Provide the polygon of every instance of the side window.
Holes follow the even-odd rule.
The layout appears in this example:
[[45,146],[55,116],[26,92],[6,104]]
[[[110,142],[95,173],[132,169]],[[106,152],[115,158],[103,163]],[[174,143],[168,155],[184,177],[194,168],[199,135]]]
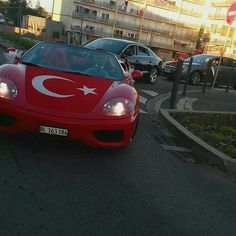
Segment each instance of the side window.
[[148,50],[146,48],[139,46],[138,47],[138,52],[137,53],[138,55],[149,56]]
[[217,66],[219,64],[219,60],[220,59],[216,58],[212,60],[212,65]]
[[229,62],[228,58],[222,58],[221,66],[228,66],[228,62]]
[[228,66],[231,67],[236,67],[236,60],[229,58],[228,61]]
[[127,47],[124,52],[125,52],[126,55],[129,56],[135,55],[135,46],[133,45],[128,47]]

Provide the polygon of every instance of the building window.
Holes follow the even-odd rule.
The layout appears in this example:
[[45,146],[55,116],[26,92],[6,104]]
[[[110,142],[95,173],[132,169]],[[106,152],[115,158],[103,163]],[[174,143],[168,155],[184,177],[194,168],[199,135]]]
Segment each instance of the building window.
[[102,14],[102,20],[107,21],[109,20],[109,14],[103,13]]
[[119,36],[123,36],[123,31],[119,30],[115,30],[115,35]]
[[134,38],[135,34],[134,36],[134,33],[129,33],[126,35],[130,38]]

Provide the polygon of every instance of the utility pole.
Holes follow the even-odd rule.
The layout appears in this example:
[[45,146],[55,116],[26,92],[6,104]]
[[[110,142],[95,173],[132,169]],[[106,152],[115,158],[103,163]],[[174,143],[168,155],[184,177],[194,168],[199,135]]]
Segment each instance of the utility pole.
[[19,5],[19,34],[21,35],[22,21],[22,0],[20,0]]

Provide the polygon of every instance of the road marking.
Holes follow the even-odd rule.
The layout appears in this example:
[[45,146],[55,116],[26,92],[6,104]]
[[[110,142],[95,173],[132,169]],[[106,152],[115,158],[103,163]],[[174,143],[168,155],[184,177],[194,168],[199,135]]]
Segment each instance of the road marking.
[[[158,99],[155,104],[155,112],[158,113],[161,108],[161,104],[166,100],[170,98],[171,94],[171,92],[168,93],[159,95],[158,98]],[[202,90],[192,90],[188,92],[195,93],[199,92]],[[178,91],[177,94],[181,94],[182,92],[183,91]]]
[[176,146],[171,145],[161,144],[162,148],[168,151],[184,152],[193,152],[191,150],[184,147]]
[[197,101],[199,99],[195,98],[183,97],[185,98],[181,98],[178,102],[176,106],[177,110],[193,110],[193,103]]
[[139,96],[139,102],[143,104],[145,104],[148,99],[142,96]]
[[151,96],[157,96],[160,94],[158,93],[157,93],[151,90],[139,90]]
[[141,109],[139,109],[139,113],[147,114],[147,112]]

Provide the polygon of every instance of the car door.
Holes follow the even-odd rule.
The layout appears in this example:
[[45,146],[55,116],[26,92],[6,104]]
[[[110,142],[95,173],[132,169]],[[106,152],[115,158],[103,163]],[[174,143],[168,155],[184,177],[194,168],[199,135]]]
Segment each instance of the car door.
[[127,67],[134,66],[135,66],[135,69],[139,69],[137,68],[136,67],[136,56],[137,52],[136,54],[137,48],[136,50],[136,45],[131,45],[127,46],[123,51],[122,53],[124,56],[125,61],[124,59],[124,61],[127,66]]
[[154,65],[154,58],[149,53],[148,49],[139,45],[137,47],[137,53],[136,64],[139,69],[140,70],[142,71],[144,75],[145,75],[149,74],[151,70],[153,65]]
[[235,64],[235,60],[231,59],[232,58],[223,57],[221,63],[219,67],[218,75],[216,80],[216,84],[220,84],[225,85],[231,84],[232,76],[233,71],[234,71]]

